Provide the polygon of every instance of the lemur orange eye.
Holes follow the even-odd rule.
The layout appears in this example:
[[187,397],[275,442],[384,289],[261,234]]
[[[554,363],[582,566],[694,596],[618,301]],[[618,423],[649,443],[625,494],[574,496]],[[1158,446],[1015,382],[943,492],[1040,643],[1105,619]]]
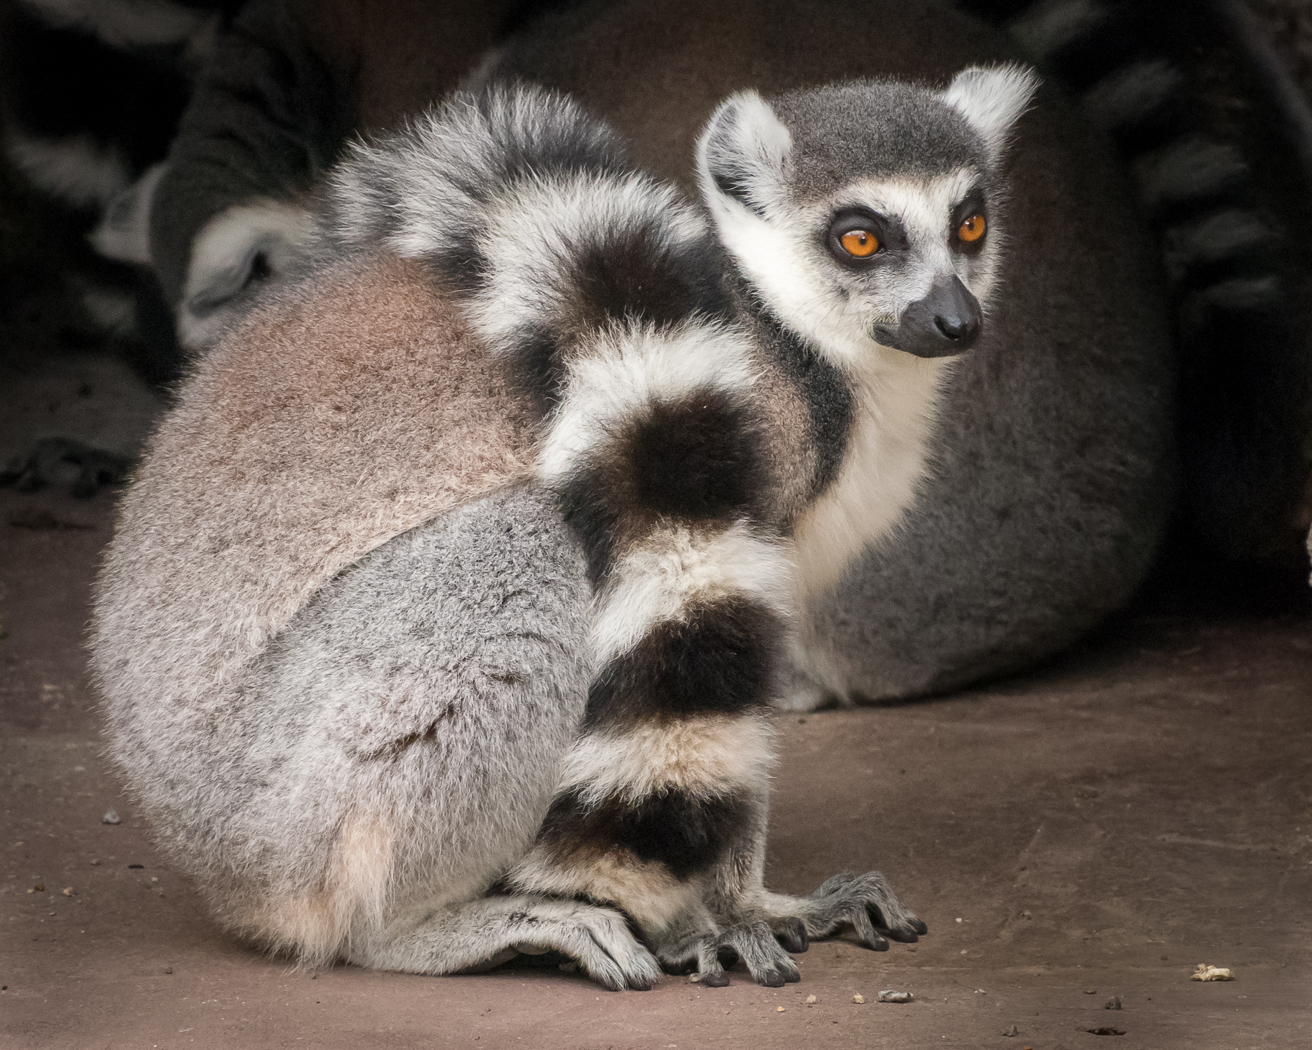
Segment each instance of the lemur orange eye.
[[858,229],[844,233],[839,240],[843,248],[852,256],[858,258],[865,258],[875,253],[879,248],[879,242],[877,238],[870,230]]
[[960,240],[967,243],[977,242],[984,235],[986,228],[985,218],[979,214],[974,214],[964,220],[959,227],[957,233]]

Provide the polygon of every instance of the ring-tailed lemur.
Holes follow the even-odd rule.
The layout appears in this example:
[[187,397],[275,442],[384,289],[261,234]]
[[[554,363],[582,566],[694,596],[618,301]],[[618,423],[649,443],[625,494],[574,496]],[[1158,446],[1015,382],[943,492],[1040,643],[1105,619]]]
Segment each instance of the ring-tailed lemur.
[[[962,0],[961,7],[1008,29],[1055,78],[1083,95],[1093,120],[1107,123],[1140,177],[1146,208],[1164,231],[1164,260],[1177,296],[1181,344],[1188,347],[1182,386],[1187,518],[1208,547],[1235,557],[1289,561],[1300,546],[1290,540],[1312,512],[1302,494],[1309,463],[1303,450],[1308,380],[1288,242],[1280,230],[1291,207],[1268,177],[1254,179],[1249,162],[1276,172],[1281,162],[1260,157],[1247,133],[1241,157],[1229,126],[1236,110],[1217,116],[1216,89],[1246,96],[1267,94],[1295,133],[1293,163],[1312,155],[1312,112],[1238,0],[1214,0],[1195,13],[1177,5],[1104,0]],[[410,5],[371,4],[372,19],[362,27],[334,4],[252,0],[239,33],[224,34],[174,153],[181,168],[168,178],[156,228],[155,260],[173,301],[188,286],[181,309],[190,339],[210,340],[222,313],[245,310],[262,274],[277,274],[306,231],[300,211],[284,199],[342,146],[342,132],[380,97],[396,112],[423,108],[442,76],[488,40],[503,12],[441,4],[440,24],[415,26]],[[76,62],[81,99],[72,92],[58,107],[61,134],[70,115],[112,113],[105,99],[178,97],[178,92],[119,88],[157,73],[132,47],[174,37],[192,5],[114,0],[91,4],[25,0],[14,9],[38,13],[62,32],[79,20],[100,34],[102,55]],[[702,10],[669,11],[593,3],[582,18],[613,29],[612,46],[645,32],[643,19],[685,25],[690,39],[763,18],[747,9],[702,27]],[[935,30],[899,50],[921,69],[891,70],[860,39],[852,53],[866,68],[812,71],[811,83],[838,76],[929,71],[963,31],[955,13],[938,11]],[[18,94],[48,100],[49,69],[66,67],[74,49],[52,50],[26,30],[4,36],[21,59],[7,79]],[[778,69],[828,63],[824,33],[790,32],[791,52],[783,61],[743,48],[768,78]],[[1258,78],[1256,90],[1205,58],[1198,76],[1198,47],[1231,52]],[[173,129],[136,107],[125,144]],[[574,45],[548,24],[520,34],[568,54]],[[861,9],[866,23],[925,18],[914,4],[906,13]],[[143,362],[157,376],[180,367],[176,346]],[[45,473],[35,459],[0,477],[39,485]],[[93,306],[122,318],[133,304],[95,293]],[[144,244],[144,228],[130,222],[106,242]],[[161,315],[153,301],[135,308],[158,329]],[[112,78],[103,68],[115,47],[126,49]],[[1260,124],[1260,105],[1239,110],[1241,123]],[[395,8],[406,22],[403,38],[388,33]],[[707,48],[702,62],[725,63],[723,48]],[[764,19],[785,24],[791,11],[774,7]],[[306,79],[307,60],[325,65],[326,74]],[[999,55],[957,55],[954,65]],[[412,49],[402,45],[427,35],[434,42]],[[670,82],[696,83],[697,74]]]
[[[1010,68],[962,72],[945,92],[875,81],[763,99],[749,91],[722,105],[702,138],[699,163],[713,223],[623,159],[611,134],[561,99],[525,91],[458,99],[396,138],[356,150],[329,180],[329,209],[308,290],[364,258],[414,259],[434,295],[447,288],[539,418],[536,476],[579,541],[576,548],[532,490],[502,489],[388,542],[279,619],[217,604],[179,585],[216,557],[241,565],[241,518],[195,519],[186,538],[167,528],[169,459],[198,454],[197,426],[238,351],[222,346],[181,397],[127,500],[101,585],[94,650],[116,756],[178,860],[200,880],[221,917],[247,934],[316,962],[342,954],[364,964],[439,973],[489,963],[518,947],[561,949],[610,986],[649,984],[655,964],[606,905],[621,908],[665,967],[697,968],[709,984],[725,983],[719,952],[741,954],[756,979],[775,985],[798,975],[786,952],[847,924],[872,948],[925,931],[876,874],[832,879],[809,898],[769,894],[762,883],[773,696],[790,612],[794,525],[804,574],[826,560],[812,508],[853,499],[848,476],[879,477],[871,451],[894,464],[884,497],[894,504],[909,492],[897,444],[859,444],[870,402],[888,381],[932,395],[945,363],[977,340],[1003,243],[1001,146],[1035,87],[1029,75]],[[277,332],[322,348],[315,327],[269,311],[233,340]],[[285,356],[264,343],[263,368],[284,368]],[[431,357],[405,364],[411,373],[444,365]],[[453,578],[462,562],[476,573],[474,587]]]

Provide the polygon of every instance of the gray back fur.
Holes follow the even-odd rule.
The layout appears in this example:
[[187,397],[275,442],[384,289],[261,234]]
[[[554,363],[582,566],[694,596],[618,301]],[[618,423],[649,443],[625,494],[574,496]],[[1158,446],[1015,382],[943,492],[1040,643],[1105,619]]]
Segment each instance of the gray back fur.
[[[318,946],[330,960],[344,939],[358,947],[378,933],[377,922],[419,898],[430,908],[475,897],[528,848],[550,801],[560,757],[576,732],[586,693],[587,669],[580,663],[591,595],[580,550],[548,499],[529,488],[511,487],[396,537],[332,579],[246,669],[203,730],[183,708],[110,705],[116,759],[131,773],[164,846],[201,884],[221,921],[276,948],[296,944],[311,962]],[[281,929],[267,914],[280,903],[288,925],[288,900],[311,898],[331,874],[334,850],[353,813],[381,809],[388,820],[394,861],[372,914],[367,901],[330,931]]]

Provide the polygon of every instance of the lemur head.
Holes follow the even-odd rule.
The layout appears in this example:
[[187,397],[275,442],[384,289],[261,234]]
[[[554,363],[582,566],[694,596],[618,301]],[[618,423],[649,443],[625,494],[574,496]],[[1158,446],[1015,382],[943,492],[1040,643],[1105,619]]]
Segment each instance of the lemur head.
[[732,96],[714,113],[697,146],[701,191],[725,245],[771,310],[840,365],[859,369],[882,346],[926,358],[963,353],[977,342],[1002,247],[995,216],[1003,190],[1001,159],[1010,131],[1039,85],[1036,76],[1019,66],[965,69],[942,91],[895,82],[856,82],[781,95],[768,103],[752,90]]

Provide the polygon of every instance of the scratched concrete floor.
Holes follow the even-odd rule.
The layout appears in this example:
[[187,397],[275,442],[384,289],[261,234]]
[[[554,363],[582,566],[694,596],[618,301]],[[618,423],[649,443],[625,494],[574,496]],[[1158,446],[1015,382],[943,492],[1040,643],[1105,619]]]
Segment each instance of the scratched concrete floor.
[[[1027,677],[922,705],[792,716],[784,724],[768,867],[772,885],[806,892],[836,870],[880,868],[931,926],[928,938],[878,955],[842,941],[815,945],[800,961],[803,983],[769,991],[739,978],[718,991],[670,977],[652,992],[610,994],[562,972],[511,970],[485,976],[435,979],[338,968],[313,978],[261,957],[214,928],[194,892],[151,847],[150,832],[102,759],[80,648],[90,580],[111,526],[112,493],[82,503],[58,492],[24,495],[0,489],[0,1019],[0,1047],[508,1047],[545,1048],[794,1047],[1202,1048],[1307,1047],[1312,1031],[1312,621],[1304,614],[1243,614],[1179,598],[1148,603],[1057,663]],[[105,359],[70,355],[37,372],[5,372],[0,448],[74,420],[117,419],[125,442],[150,419],[150,401]],[[1191,983],[1195,964],[1233,967],[1232,983]],[[886,988],[913,992],[910,1005],[875,1004]],[[100,822],[112,806],[123,823]]]

